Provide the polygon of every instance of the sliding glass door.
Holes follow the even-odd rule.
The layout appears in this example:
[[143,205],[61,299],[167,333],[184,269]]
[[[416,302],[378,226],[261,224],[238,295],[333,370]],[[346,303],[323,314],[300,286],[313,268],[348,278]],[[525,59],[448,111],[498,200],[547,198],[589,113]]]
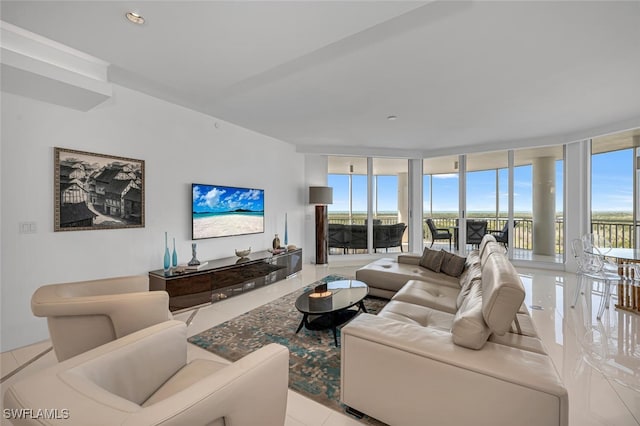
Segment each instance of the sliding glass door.
[[360,157],[328,157],[329,162],[328,185],[333,188],[334,203],[328,206],[329,223],[346,224],[363,224],[367,214],[367,159]]
[[564,149],[562,145],[556,146],[514,150],[514,224],[514,247],[513,258],[539,262],[564,263]]
[[334,189],[334,203],[328,207],[329,225],[329,242],[330,254],[357,254],[379,252],[402,252],[407,251],[409,218],[408,207],[408,160],[400,159],[330,156],[328,160],[328,185]]
[[459,212],[459,156],[448,156],[446,157],[431,158],[423,160],[423,239],[426,247],[449,250],[449,241],[446,236],[446,232],[450,233],[454,251],[456,241]]
[[612,247],[629,248],[640,248],[638,241],[638,210],[640,206],[638,189],[640,177],[640,162],[639,158],[640,136],[640,130],[635,130],[593,139],[591,145],[591,231],[609,242]]
[[505,151],[466,155],[466,234],[467,250],[478,246],[483,236],[488,233],[492,234],[507,248],[508,231],[503,227],[507,224],[508,212],[508,153]]
[[[448,249],[448,242],[439,238],[433,239],[433,235],[439,233],[438,229],[449,229],[455,242],[453,249],[463,254],[477,246],[485,234],[490,233],[507,249],[510,257],[514,259],[542,262],[564,262],[564,146],[538,148],[470,154],[463,156],[442,157],[424,160],[423,196],[424,204],[424,219],[434,225],[432,231],[429,223],[425,225],[425,245]],[[509,189],[510,156],[513,156],[513,190]],[[510,197],[513,197],[513,207],[510,212]],[[464,173],[464,179],[460,181],[460,173]],[[458,226],[464,222],[464,231]],[[513,217],[513,222],[509,223],[509,217]],[[459,202],[465,202],[461,208]]]
[[[491,233],[504,245],[512,259],[542,262],[564,262],[564,146],[555,146],[423,159],[423,241],[425,246],[465,253],[477,246],[484,234]],[[334,204],[329,206],[329,240],[331,254],[357,254],[380,252],[404,252],[408,247],[408,229],[397,230],[391,235],[385,227],[409,226],[408,160],[397,159],[331,156],[329,160],[328,182],[334,189]],[[628,238],[633,228],[631,223],[625,234]],[[513,174],[512,191],[509,180],[510,169]],[[514,207],[509,208],[510,196]]]

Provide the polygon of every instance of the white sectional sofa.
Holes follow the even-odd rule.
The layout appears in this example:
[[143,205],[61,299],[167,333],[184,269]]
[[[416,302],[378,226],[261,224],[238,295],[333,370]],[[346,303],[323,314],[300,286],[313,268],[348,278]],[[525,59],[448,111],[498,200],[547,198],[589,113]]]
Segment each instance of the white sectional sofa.
[[420,256],[410,255],[399,255],[397,260],[390,258],[381,258],[363,267],[356,271],[356,279],[365,282],[369,287],[369,295],[391,299],[409,280],[417,280],[437,284],[459,290],[460,288],[460,279],[432,271],[419,265]]
[[467,257],[463,273],[458,277],[452,277],[421,267],[421,256],[400,256],[397,262],[389,259],[379,260],[359,270],[356,277],[370,285],[371,294],[391,295],[391,300],[378,315],[361,314],[342,329],[341,348],[341,401],[348,406],[391,425],[509,425],[566,426],[568,422],[568,398],[566,390],[534,327],[524,302],[525,292],[519,276],[504,254],[504,249],[487,235],[478,249]]

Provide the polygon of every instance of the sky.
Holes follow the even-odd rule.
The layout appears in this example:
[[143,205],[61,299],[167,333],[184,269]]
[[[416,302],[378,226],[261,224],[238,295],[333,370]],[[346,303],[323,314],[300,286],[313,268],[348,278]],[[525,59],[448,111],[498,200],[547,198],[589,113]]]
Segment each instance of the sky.
[[[633,150],[627,149],[592,156],[592,211],[609,211],[631,212],[633,208],[632,188],[633,184]],[[495,196],[496,192],[496,170],[472,172],[467,173],[467,212],[493,212],[496,208]],[[458,208],[458,188],[459,180],[457,174],[433,175],[433,212],[456,212]],[[518,166],[514,170],[514,211],[519,212],[532,212],[532,166]],[[378,189],[377,212],[397,211],[397,176],[379,176],[377,180]],[[348,175],[328,175],[328,185],[334,188],[334,202],[329,208],[330,212],[347,212],[349,208]],[[366,175],[353,175],[353,212],[366,212]],[[500,169],[498,175],[500,211],[506,214],[508,207],[508,169]],[[556,211],[561,214],[563,206],[563,161],[556,161]],[[424,211],[429,211],[429,176],[425,175],[423,182],[424,194]]]
[[616,151],[607,153],[592,155],[592,211],[633,211],[633,149],[626,150]]
[[193,212],[220,212],[233,211],[239,209],[254,211],[264,211],[264,190],[204,185],[195,184],[192,186],[193,198]]

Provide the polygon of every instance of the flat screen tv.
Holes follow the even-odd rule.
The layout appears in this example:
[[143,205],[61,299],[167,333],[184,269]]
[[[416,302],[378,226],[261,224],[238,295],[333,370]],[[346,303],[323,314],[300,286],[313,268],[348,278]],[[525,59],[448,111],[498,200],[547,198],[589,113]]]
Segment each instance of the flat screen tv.
[[264,189],[245,188],[199,184],[193,183],[192,188],[192,240],[258,233],[264,233]]

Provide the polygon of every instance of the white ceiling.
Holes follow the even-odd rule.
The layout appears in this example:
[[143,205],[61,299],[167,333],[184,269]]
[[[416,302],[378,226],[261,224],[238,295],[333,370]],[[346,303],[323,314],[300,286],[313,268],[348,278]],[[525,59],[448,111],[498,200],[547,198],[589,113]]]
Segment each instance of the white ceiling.
[[[636,1],[512,1],[449,1],[419,2],[393,1],[97,1],[23,1],[1,1],[1,19],[109,62],[110,80],[297,145],[299,152],[377,154],[425,156],[478,150],[478,146],[489,147],[517,145],[534,140],[546,142],[595,129],[628,130],[616,127],[640,121],[640,2]],[[123,17],[131,9],[146,17],[144,26],[134,26]],[[398,115],[397,121],[387,121],[388,115]]]

